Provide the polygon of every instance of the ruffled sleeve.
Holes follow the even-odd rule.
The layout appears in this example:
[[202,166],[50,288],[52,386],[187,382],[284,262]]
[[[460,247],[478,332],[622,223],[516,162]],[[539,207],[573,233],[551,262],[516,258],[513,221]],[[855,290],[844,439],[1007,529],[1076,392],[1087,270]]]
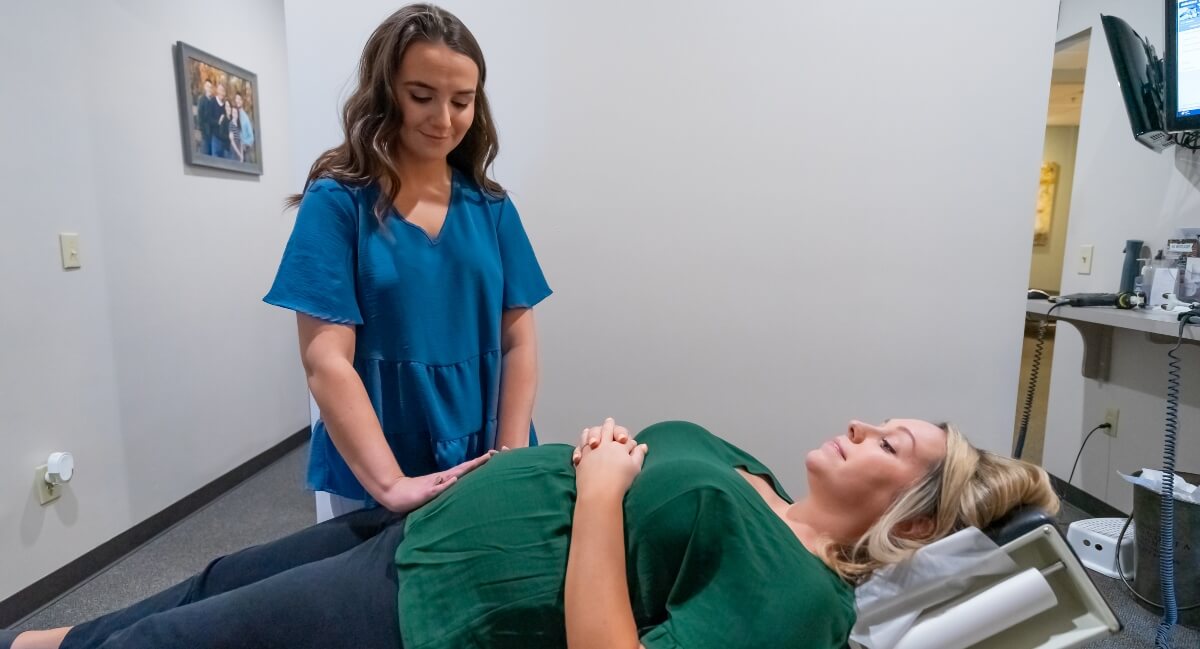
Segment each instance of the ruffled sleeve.
[[532,307],[550,295],[551,291],[547,283],[516,209],[510,199],[506,197],[503,201],[497,225],[498,240],[504,280],[503,295],[503,308],[508,309]]
[[357,297],[356,275],[358,227],[355,201],[348,188],[331,179],[318,179],[308,187],[300,205],[293,231],[284,252],[273,286],[264,298],[265,302],[334,323],[359,325],[363,323]]

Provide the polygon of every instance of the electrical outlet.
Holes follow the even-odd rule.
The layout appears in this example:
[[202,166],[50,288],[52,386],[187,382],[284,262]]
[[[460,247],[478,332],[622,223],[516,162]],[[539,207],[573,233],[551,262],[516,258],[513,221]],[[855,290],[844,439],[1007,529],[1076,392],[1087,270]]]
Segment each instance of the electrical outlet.
[[35,472],[36,487],[38,494],[39,503],[44,506],[57,499],[61,496],[64,485],[55,486],[46,482],[45,477],[47,473],[47,465],[38,466]]
[[1105,416],[1105,423],[1109,424],[1110,428],[1104,430],[1106,434],[1112,437],[1117,437],[1118,432],[1119,408],[1107,408]]

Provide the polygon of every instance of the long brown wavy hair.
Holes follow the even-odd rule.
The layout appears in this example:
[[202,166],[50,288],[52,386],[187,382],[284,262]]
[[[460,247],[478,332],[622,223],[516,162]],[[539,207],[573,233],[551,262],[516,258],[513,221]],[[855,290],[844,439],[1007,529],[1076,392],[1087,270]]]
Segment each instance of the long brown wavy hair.
[[[343,106],[342,123],[345,139],[343,143],[322,153],[310,168],[304,189],[316,179],[326,177],[351,185],[362,186],[377,182],[383,190],[375,207],[377,217],[386,214],[400,190],[401,181],[395,161],[403,117],[399,105],[399,89],[395,87],[402,57],[413,42],[439,43],[472,59],[479,70],[474,120],[460,144],[449,154],[447,162],[472,180],[489,195],[504,196],[504,189],[487,174],[498,152],[498,137],[485,93],[486,67],[482,52],[473,35],[459,19],[448,11],[429,4],[411,4],[393,13],[371,35],[360,57],[357,88]],[[286,206],[293,207],[301,203],[302,193],[287,197]]]

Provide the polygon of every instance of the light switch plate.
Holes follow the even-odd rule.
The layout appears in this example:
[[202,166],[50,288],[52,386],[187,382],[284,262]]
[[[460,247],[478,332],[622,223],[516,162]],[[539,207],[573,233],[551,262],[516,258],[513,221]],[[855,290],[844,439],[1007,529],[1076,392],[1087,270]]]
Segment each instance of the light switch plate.
[[1091,273],[1094,250],[1094,245],[1081,245],[1077,257],[1077,274],[1089,275]]
[[60,249],[62,260],[62,265],[64,270],[75,269],[81,268],[81,262],[79,252],[79,235],[76,233],[60,233],[59,237],[60,241]]

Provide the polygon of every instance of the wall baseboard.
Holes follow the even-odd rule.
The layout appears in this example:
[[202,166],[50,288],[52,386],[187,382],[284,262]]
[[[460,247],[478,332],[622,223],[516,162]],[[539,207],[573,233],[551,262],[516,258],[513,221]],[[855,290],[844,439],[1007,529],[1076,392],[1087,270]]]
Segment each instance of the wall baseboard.
[[291,451],[301,446],[309,440],[310,430],[307,426],[157,513],[6,599],[0,602],[0,628],[13,626],[149,541],[164,531],[232,489]]
[[1075,486],[1050,473],[1049,475],[1052,485],[1057,494],[1062,494],[1062,499],[1092,517],[1103,517],[1124,518],[1129,515]]

